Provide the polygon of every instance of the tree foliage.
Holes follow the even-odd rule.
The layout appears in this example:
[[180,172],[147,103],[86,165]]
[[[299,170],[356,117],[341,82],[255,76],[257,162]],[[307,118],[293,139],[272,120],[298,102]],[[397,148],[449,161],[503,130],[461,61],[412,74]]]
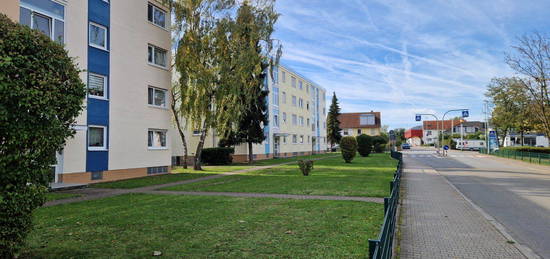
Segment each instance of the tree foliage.
[[514,47],[514,52],[507,54],[506,61],[509,66],[518,73],[522,77],[518,77],[521,87],[529,97],[532,109],[530,111],[536,121],[533,125],[535,129],[544,133],[550,137],[550,97],[548,87],[548,82],[550,82],[550,37],[538,33],[523,36],[518,39],[518,44]]
[[494,78],[489,85],[486,95],[492,102],[495,106],[490,119],[491,123],[498,133],[500,139],[503,139],[512,129],[522,134],[530,130],[534,129],[535,119],[533,116],[532,105],[532,100],[523,86],[523,82],[519,78],[513,77],[511,78]]
[[[181,116],[185,117],[190,127],[201,132],[200,138],[195,154],[195,170],[201,170],[200,156],[208,130],[215,127],[218,135],[227,137],[238,130],[241,121],[265,93],[259,90],[265,78],[266,64],[272,65],[278,61],[271,58],[280,56],[281,49],[275,47],[275,42],[271,37],[278,14],[274,12],[273,1],[256,1],[254,6],[244,0],[239,9],[235,0],[174,0],[170,2],[174,15],[176,35],[181,36],[178,40],[175,65],[179,78],[180,105],[179,109]],[[258,118],[257,114],[247,118]]]
[[358,150],[359,154],[363,157],[367,157],[371,152],[373,143],[372,142],[372,137],[368,135],[364,134],[362,134],[356,137],[356,138],[358,146]]
[[[273,67],[278,65],[282,46],[275,44],[276,40],[272,39],[273,27],[278,17],[273,6],[273,1],[262,2],[253,6],[245,0],[239,7],[235,21],[231,22],[231,36],[229,40],[231,53],[225,57],[229,60],[223,64],[228,64],[227,73],[221,73],[226,78],[225,82],[231,82],[244,89],[239,97],[239,102],[245,109],[237,121],[236,129],[226,132],[225,138],[234,144],[248,143],[249,164],[253,162],[253,143],[261,143],[266,139],[263,128],[268,122],[268,109],[266,100],[269,93],[264,84],[270,74],[272,80],[275,76],[269,72],[274,70]],[[274,55],[269,55],[275,48],[277,49]],[[232,120],[224,123],[233,123],[234,117]],[[231,102],[231,106],[236,105]]]
[[335,92],[333,92],[333,95],[332,100],[327,118],[327,139],[331,144],[331,149],[335,144],[339,143],[342,138],[340,124],[340,120],[339,122],[338,117],[340,114],[340,109],[337,98]]
[[55,154],[63,148],[66,139],[74,135],[75,131],[71,128],[83,107],[82,103],[85,97],[85,86],[80,79],[74,60],[69,57],[63,46],[53,41],[48,37],[23,25],[16,24],[0,13],[0,227],[0,257],[7,258],[15,256],[32,226],[32,211],[44,203],[44,194],[51,179],[51,165],[56,163]]
[[340,142],[340,146],[343,158],[344,159],[346,163],[351,163],[351,162],[354,158],[356,156],[358,145],[356,138],[352,136],[346,136],[342,138]]

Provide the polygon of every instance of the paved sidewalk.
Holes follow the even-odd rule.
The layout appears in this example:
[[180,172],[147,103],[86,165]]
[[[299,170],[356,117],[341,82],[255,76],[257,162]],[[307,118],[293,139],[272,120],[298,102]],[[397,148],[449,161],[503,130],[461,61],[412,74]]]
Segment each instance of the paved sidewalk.
[[[114,189],[92,188],[69,190],[60,192],[79,194],[83,196],[71,198],[51,201],[45,203],[42,207],[46,207],[83,201],[99,199],[130,193],[147,193],[159,189],[174,186],[193,183],[203,181],[219,178],[231,175],[272,168],[288,164],[296,163],[296,161],[282,163],[271,165],[254,167],[240,170],[212,175],[199,178],[163,184],[130,189]],[[317,158],[311,160],[319,160],[336,157],[338,156],[329,156],[325,157]]]
[[400,242],[400,258],[526,258],[515,245],[511,243],[494,226],[459,193],[447,182],[445,178],[430,167],[415,163],[409,159],[405,159],[403,180],[402,187],[404,192],[402,206],[400,228],[401,233]]

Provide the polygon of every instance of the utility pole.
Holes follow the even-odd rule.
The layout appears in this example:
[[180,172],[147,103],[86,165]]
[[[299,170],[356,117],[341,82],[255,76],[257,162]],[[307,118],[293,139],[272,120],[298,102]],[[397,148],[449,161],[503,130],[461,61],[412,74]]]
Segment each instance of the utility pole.
[[488,154],[490,153],[489,148],[488,129],[489,131],[488,122],[488,102],[489,101],[485,100],[483,109],[485,120],[485,135],[486,153]]
[[463,151],[464,140],[463,135],[464,137],[464,131],[463,127],[464,121],[462,121],[461,124],[461,130],[460,128],[461,134],[461,151]]
[[[445,112],[441,121],[442,127],[443,128],[444,128],[444,124],[445,116],[450,112],[460,111],[464,113],[465,111],[467,114],[468,109],[452,109],[454,110],[449,110],[446,112]],[[452,124],[454,121],[455,120],[452,120]],[[451,133],[452,131],[452,126],[451,128]],[[451,139],[452,137],[452,132],[451,134]],[[442,135],[442,139],[443,141],[443,137]],[[442,130],[443,133],[443,129]]]

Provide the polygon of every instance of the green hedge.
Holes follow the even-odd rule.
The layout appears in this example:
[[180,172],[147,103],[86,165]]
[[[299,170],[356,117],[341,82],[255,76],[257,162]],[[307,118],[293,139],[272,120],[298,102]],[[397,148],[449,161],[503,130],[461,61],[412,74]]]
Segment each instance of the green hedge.
[[507,151],[506,150],[522,152],[542,153],[546,154],[550,154],[550,148],[536,147],[525,146],[521,146],[519,147],[503,147],[499,149],[505,151]]
[[358,146],[356,138],[352,136],[346,136],[341,139],[340,144],[341,151],[343,158],[344,159],[346,163],[351,163],[351,162],[354,158],[356,155]]
[[201,159],[202,163],[209,165],[227,165],[232,163],[232,155],[234,152],[234,148],[226,147],[218,147],[216,148],[207,148],[203,149],[201,155]]
[[356,138],[358,145],[358,150],[359,154],[363,157],[366,157],[371,153],[372,149],[372,142],[371,137],[365,134],[362,134],[356,137]]

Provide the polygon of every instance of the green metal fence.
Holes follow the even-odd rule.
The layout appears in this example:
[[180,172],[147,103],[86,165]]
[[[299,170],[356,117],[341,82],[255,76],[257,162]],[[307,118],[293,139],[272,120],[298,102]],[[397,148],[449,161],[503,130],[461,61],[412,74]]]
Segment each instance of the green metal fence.
[[384,208],[385,214],[384,221],[377,239],[375,240],[369,239],[369,258],[374,259],[388,259],[392,257],[393,245],[396,223],[397,223],[396,216],[399,199],[399,189],[402,170],[402,153],[391,151],[391,157],[398,160],[398,166],[393,179],[390,183],[390,197],[384,198]]
[[[531,152],[527,152],[505,149],[502,150],[490,151],[491,155],[513,159],[521,160],[527,162],[546,165],[550,165],[550,154]],[[487,149],[482,149],[479,153],[487,154]]]

